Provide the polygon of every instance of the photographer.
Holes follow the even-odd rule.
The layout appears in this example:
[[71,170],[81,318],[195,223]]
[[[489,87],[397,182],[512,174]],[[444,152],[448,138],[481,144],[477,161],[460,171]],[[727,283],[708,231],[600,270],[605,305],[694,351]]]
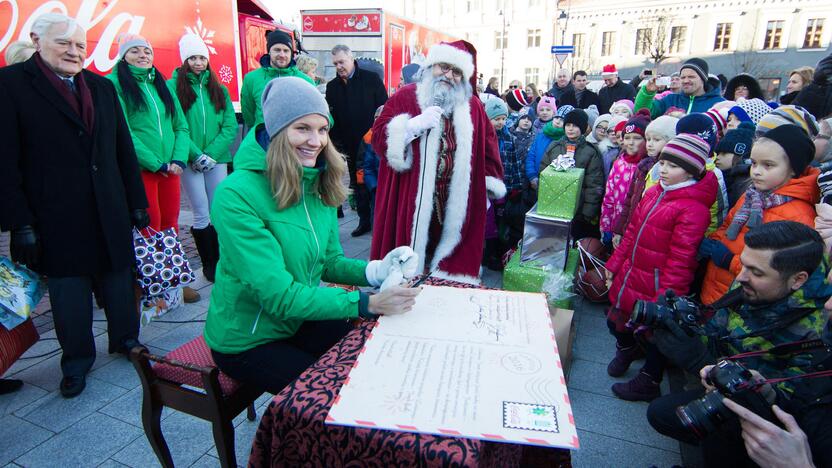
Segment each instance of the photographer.
[[[705,337],[688,335],[674,320],[664,320],[655,333],[655,342],[660,351],[672,362],[691,373],[697,373],[704,367],[717,361],[717,357],[764,350],[783,344],[820,338],[826,322],[824,303],[832,294],[832,288],[825,281],[826,265],[821,265],[824,247],[818,232],[802,224],[788,221],[777,221],[764,224],[749,231],[745,238],[746,245],[740,257],[742,269],[730,291],[714,305],[715,314],[703,327]],[[743,445],[740,422],[734,417],[726,421],[701,441],[706,466],[736,465],[743,466],[751,462]],[[669,395],[653,401],[648,410],[648,420],[658,432],[688,443],[700,443],[699,438],[677,416],[675,409],[703,396],[705,390],[699,389]],[[813,368],[813,357],[810,352],[783,356],[763,355],[744,358],[742,362],[747,368],[757,370],[768,378],[780,378],[803,374]],[[795,388],[801,386],[793,381],[777,383],[778,394],[794,396]]]

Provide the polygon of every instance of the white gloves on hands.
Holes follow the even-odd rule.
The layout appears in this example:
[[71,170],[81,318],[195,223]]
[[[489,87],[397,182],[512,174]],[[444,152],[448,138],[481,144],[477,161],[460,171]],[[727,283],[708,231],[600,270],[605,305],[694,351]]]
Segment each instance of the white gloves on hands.
[[368,263],[365,271],[365,275],[370,285],[374,287],[381,287],[381,292],[392,286],[398,286],[406,279],[412,278],[417,272],[419,257],[409,246],[400,246],[387,254],[383,260],[375,260]]
[[201,154],[191,165],[192,169],[196,172],[207,172],[213,169],[217,165],[217,161],[212,158],[206,154]]
[[431,106],[426,109],[419,115],[409,119],[406,125],[406,129],[407,133],[415,138],[430,129],[438,127],[441,122],[443,111],[441,107],[437,106]]

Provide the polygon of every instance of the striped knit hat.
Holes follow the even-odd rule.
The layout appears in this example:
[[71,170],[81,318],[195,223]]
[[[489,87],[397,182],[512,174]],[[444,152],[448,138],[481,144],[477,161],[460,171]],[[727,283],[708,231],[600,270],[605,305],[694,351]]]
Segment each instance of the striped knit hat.
[[759,137],[765,135],[770,130],[781,125],[793,124],[801,127],[811,139],[819,133],[819,126],[814,116],[802,107],[793,105],[782,105],[770,113],[763,116],[757,124],[756,131],[756,136]]
[[659,160],[667,160],[681,167],[698,179],[704,176],[706,161],[710,152],[710,146],[705,140],[698,136],[691,134],[679,134],[670,140],[664,147],[660,155]]
[[753,122],[756,125],[760,120],[764,116],[772,111],[772,108],[764,101],[758,98],[741,100],[737,105],[731,108],[728,113],[733,114],[741,121]]
[[717,127],[718,134],[724,136],[727,125],[727,111],[711,108],[704,113],[712,119]]

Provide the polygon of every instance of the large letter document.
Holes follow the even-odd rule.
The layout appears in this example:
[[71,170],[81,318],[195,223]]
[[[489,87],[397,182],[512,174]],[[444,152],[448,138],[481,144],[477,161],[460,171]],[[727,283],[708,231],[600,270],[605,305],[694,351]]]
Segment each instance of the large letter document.
[[366,343],[327,418],[328,424],[364,427],[573,449],[579,446],[576,428],[546,300],[543,294],[474,289],[424,286],[412,311],[402,315],[381,317]]

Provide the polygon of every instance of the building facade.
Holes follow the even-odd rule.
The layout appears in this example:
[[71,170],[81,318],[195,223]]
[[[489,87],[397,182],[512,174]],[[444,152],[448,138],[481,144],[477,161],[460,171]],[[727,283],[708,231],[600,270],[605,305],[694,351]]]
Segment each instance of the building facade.
[[446,29],[449,33],[469,40],[478,49],[478,67],[486,82],[491,76],[502,77],[501,89],[506,89],[510,81],[532,82],[544,89],[548,87],[558,66],[550,52],[552,45],[572,45],[576,51],[562,66],[571,70],[584,69],[591,75],[598,75],[604,64],[616,64],[623,78],[628,79],[647,67],[665,75],[677,70],[680,63],[690,57],[701,57],[709,62],[711,73],[721,73],[729,77],[742,73],[749,73],[759,78],[764,89],[772,96],[784,91],[790,70],[805,65],[812,66],[829,53],[832,33],[832,0],[723,0],[719,1],[647,0],[600,1],[596,0],[471,0],[460,1],[426,0],[405,0],[398,5],[405,15],[419,21]]

